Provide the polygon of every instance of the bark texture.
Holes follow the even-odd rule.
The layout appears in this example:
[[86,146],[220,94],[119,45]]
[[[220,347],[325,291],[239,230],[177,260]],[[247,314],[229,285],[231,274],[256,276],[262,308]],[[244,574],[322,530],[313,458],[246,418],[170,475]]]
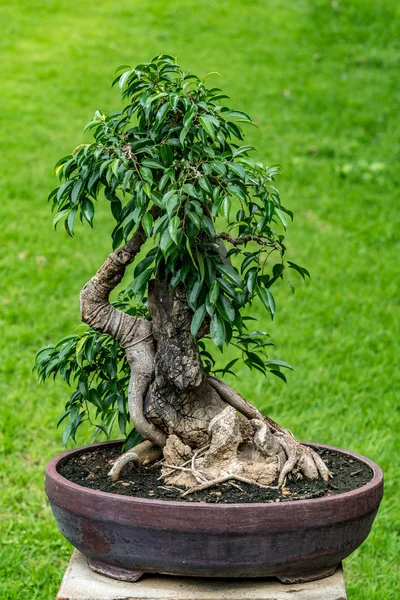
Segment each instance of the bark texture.
[[172,290],[161,272],[156,280],[149,282],[148,305],[152,322],[128,315],[114,308],[109,301],[109,294],[122,279],[126,268],[134,259],[146,239],[140,226],[126,245],[111,254],[96,274],[84,287],[81,293],[81,306],[82,320],[98,331],[110,335],[119,341],[125,351],[131,370],[128,401],[131,418],[136,428],[146,441],[119,458],[109,474],[115,480],[127,462],[144,463],[158,458],[163,451],[163,476],[166,483],[189,487],[187,493],[229,480],[253,482],[261,486],[269,486],[276,481],[282,486],[290,473],[313,478],[321,476],[326,480],[330,474],[325,464],[316,453],[300,444],[291,433],[266,416],[223,381],[207,375],[203,368],[197,346],[190,333],[192,313],[186,302],[185,290],[181,288]]

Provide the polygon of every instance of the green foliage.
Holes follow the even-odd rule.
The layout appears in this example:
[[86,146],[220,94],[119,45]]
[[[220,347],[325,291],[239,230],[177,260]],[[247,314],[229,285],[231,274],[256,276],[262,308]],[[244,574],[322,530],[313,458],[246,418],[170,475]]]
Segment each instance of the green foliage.
[[[219,87],[208,88],[203,79],[181,69],[172,56],[162,55],[133,69],[122,66],[112,85],[119,85],[125,105],[124,109],[105,115],[99,109],[85,128],[93,132],[95,142],[78,146],[71,155],[63,157],[55,166],[61,184],[48,197],[55,211],[54,226],[62,219],[69,235],[73,236],[76,218],[93,225],[96,201],[103,196],[108,201],[115,226],[112,235],[113,249],[119,247],[141,225],[153,246],[135,267],[133,279],[124,290],[146,311],[147,282],[162,269],[169,279],[171,287],[185,286],[187,303],[194,313],[190,331],[195,339],[201,327],[205,325],[208,336],[221,351],[227,345],[233,345],[246,366],[266,374],[270,372],[286,382],[281,368],[292,368],[284,361],[269,361],[265,350],[272,345],[265,331],[248,331],[242,312],[257,297],[274,319],[275,300],[270,288],[283,274],[286,266],[299,272],[304,279],[308,271],[292,262],[285,263],[284,235],[276,231],[276,227],[286,229],[288,216],[293,219],[293,214],[282,205],[274,180],[280,169],[277,165],[266,167],[249,156],[254,147],[244,144],[242,124],[255,124],[244,111],[233,110],[221,103],[228,98]],[[64,433],[64,441],[75,437],[77,427],[86,420],[100,419],[95,428],[109,434],[116,419],[124,436],[129,421],[126,403],[126,393],[129,377],[129,367],[117,343],[90,330],[80,337],[72,336],[40,352],[37,358],[37,368],[41,380],[58,373],[69,383],[78,384],[60,420],[69,418]],[[198,344],[206,371],[226,375],[238,359],[231,361],[223,368],[216,368],[216,361],[202,341]]]
[[[77,147],[72,154],[61,159],[55,166],[62,185],[51,192],[49,199],[56,210],[54,225],[63,219],[68,233],[73,235],[76,216],[93,225],[95,202],[103,192],[116,222],[112,235],[114,249],[129,237],[140,222],[154,246],[136,268],[131,288],[139,299],[144,297],[149,279],[156,276],[160,265],[164,265],[172,287],[185,285],[187,293],[187,301],[195,316],[191,334],[196,335],[205,317],[209,316],[211,340],[221,349],[236,336],[247,340],[241,312],[257,295],[273,318],[276,304],[269,287],[284,274],[284,235],[275,232],[276,225],[287,226],[286,215],[293,216],[281,203],[278,190],[273,185],[279,166],[265,167],[250,157],[251,146],[243,144],[242,123],[254,124],[245,112],[228,108],[220,102],[228,98],[219,88],[207,88],[204,80],[181,69],[171,56],[163,55],[118,75],[112,84],[118,84],[127,103],[122,110],[105,115],[99,110],[85,128],[93,130],[95,142]],[[303,276],[309,272],[289,262],[288,267],[298,269]],[[225,240],[233,246],[227,253],[221,240]],[[156,206],[158,216],[154,219],[148,211]],[[247,364],[262,366],[247,355]],[[220,232],[222,219],[226,222],[225,231]],[[278,263],[271,259],[271,254],[277,254]]]

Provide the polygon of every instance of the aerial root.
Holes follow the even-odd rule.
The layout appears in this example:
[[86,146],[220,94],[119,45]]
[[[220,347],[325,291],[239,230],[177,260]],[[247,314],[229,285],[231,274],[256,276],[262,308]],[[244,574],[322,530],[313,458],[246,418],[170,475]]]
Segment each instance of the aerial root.
[[129,463],[134,463],[136,467],[150,463],[159,458],[162,454],[162,449],[151,442],[147,440],[145,440],[120,456],[114,463],[108,474],[112,481],[117,481],[123,468]]

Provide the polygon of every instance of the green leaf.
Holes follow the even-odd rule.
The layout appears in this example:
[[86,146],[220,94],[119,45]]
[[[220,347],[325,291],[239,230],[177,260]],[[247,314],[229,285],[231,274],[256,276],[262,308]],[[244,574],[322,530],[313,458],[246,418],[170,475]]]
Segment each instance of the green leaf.
[[[118,83],[119,88],[122,89],[123,89],[127,81],[130,76],[134,71],[132,70],[131,70],[124,72],[120,77]],[[123,65],[122,67],[117,70],[120,70],[125,67],[127,66],[125,65]]]
[[286,230],[287,226],[287,221],[285,213],[281,210],[275,207],[275,212],[278,216],[285,230]]
[[198,194],[193,184],[191,184],[187,183],[182,186],[182,191],[190,196],[195,198],[197,199],[198,198]]
[[216,75],[220,77],[222,77],[222,75],[218,72],[215,71],[207,73],[202,79],[203,84],[207,79],[208,78],[212,76]]
[[187,299],[189,305],[192,310],[196,310],[197,300],[198,297],[202,287],[203,283],[201,280],[197,279],[193,285],[190,289],[188,289]]
[[247,288],[251,296],[253,294],[256,286],[258,273],[258,268],[254,267],[248,271],[247,274]]
[[114,175],[118,178],[118,172],[120,164],[120,163],[119,159],[114,159],[111,165],[111,170]]
[[171,173],[168,171],[166,171],[161,178],[159,182],[158,187],[158,188],[161,193],[164,189],[168,181],[171,177]]
[[55,229],[56,229],[57,224],[61,219],[65,217],[69,214],[70,210],[68,207],[67,209],[63,209],[63,210],[58,212],[55,216],[52,224]]
[[204,190],[210,194],[212,193],[213,189],[211,185],[206,177],[200,177],[198,181],[200,187]]
[[191,329],[190,329],[192,337],[195,338],[200,328],[205,316],[206,312],[206,307],[205,303],[199,307],[194,314],[191,324]]
[[233,157],[235,157],[241,154],[246,153],[249,151],[254,150],[254,147],[250,146],[244,146],[237,148],[233,153]]
[[244,169],[242,165],[235,163],[228,163],[228,168],[236,174],[242,179],[244,180],[246,176],[245,170]]
[[79,179],[74,186],[72,190],[70,198],[73,205],[76,205],[78,199],[84,185],[84,182],[80,179]]
[[72,237],[73,237],[74,233],[74,226],[75,220],[77,215],[78,207],[75,206],[70,212],[65,222],[65,228],[68,234]]
[[233,323],[235,319],[235,310],[233,306],[226,296],[220,294],[216,305],[219,312],[225,321],[230,322],[228,323]]
[[187,128],[189,127],[193,118],[197,111],[197,109],[196,105],[192,105],[190,109],[185,113],[183,121],[184,127]]
[[300,266],[290,261],[287,261],[288,266],[293,269],[297,271],[301,275],[304,280],[306,275],[308,277],[310,278],[311,277],[309,271],[303,267]]
[[156,236],[159,232],[164,231],[168,221],[168,215],[164,214],[164,215],[160,217],[156,220],[154,224],[153,235]]
[[160,152],[161,158],[165,166],[168,167],[173,163],[174,156],[173,151],[170,145],[168,144],[162,144],[160,148]]
[[272,365],[287,368],[293,371],[294,371],[294,368],[288,363],[284,361],[280,360],[267,360],[265,364],[269,366],[270,365]]
[[219,292],[220,290],[219,285],[217,281],[214,281],[209,291],[208,295],[211,306],[215,306],[216,303],[219,296]]
[[125,437],[126,435],[126,427],[127,421],[125,413],[124,414],[120,412],[118,414],[118,425],[121,432]]
[[217,346],[221,348],[225,340],[226,332],[224,322],[217,312],[215,312],[211,319],[210,328],[210,334],[213,341]]
[[143,159],[141,162],[142,166],[149,168],[162,169],[166,168],[158,161],[154,159]]
[[209,117],[205,116],[202,116],[198,118],[201,125],[208,135],[215,141],[216,137],[215,135],[215,131],[213,123]]
[[123,451],[125,452],[129,450],[141,442],[143,439],[139,432],[134,428],[129,434],[127,438],[123,447]]
[[160,248],[165,257],[167,251],[170,246],[172,241],[169,229],[168,227],[163,233],[161,237],[160,244]]
[[158,126],[163,122],[168,111],[171,106],[169,102],[165,102],[167,103],[162,104],[156,115],[155,122],[156,127],[160,127]]
[[217,270],[225,275],[239,287],[241,288],[242,286],[242,280],[240,276],[236,270],[231,266],[223,263],[220,263],[216,265]]
[[237,197],[244,202],[248,201],[247,200],[247,197],[245,192],[237,186],[235,185],[229,185],[227,188],[229,192],[233,195]]
[[171,238],[176,245],[178,245],[178,239],[177,235],[178,229],[180,225],[180,219],[178,216],[174,216],[170,221],[168,228]]
[[153,218],[151,214],[150,213],[146,213],[142,218],[142,226],[148,238],[149,237],[151,236],[151,231],[153,224]]
[[72,430],[74,423],[73,421],[69,421],[63,433],[63,438],[62,436],[63,443],[66,447],[69,438],[71,435]]
[[234,117],[241,119],[248,122],[253,123],[253,121],[247,113],[237,110],[231,110],[225,113],[225,116]]
[[212,164],[213,170],[220,175],[224,177],[225,176],[227,171],[224,163],[220,161],[214,161]]
[[269,289],[268,289],[264,287],[261,286],[257,287],[257,293],[264,305],[270,313],[271,314],[271,318],[273,319],[275,312],[275,301],[273,296]]
[[132,290],[134,294],[137,294],[142,291],[145,286],[150,278],[150,277],[152,273],[152,269],[148,269],[144,271],[136,278],[135,279],[133,283]]
[[147,270],[154,261],[155,257],[157,253],[157,248],[152,248],[148,253],[136,266],[134,270],[134,279],[138,278],[143,272]]
[[82,202],[81,205],[81,212],[83,216],[92,227],[93,218],[95,212],[93,203],[89,198],[85,197]]
[[223,201],[223,213],[226,220],[229,221],[231,205],[231,200],[229,197],[225,197]]
[[215,240],[216,234],[213,223],[212,222],[207,216],[203,216],[202,220],[201,221],[201,225],[203,229],[207,234],[210,238],[211,240]]
[[196,254],[198,262],[198,265],[200,273],[201,280],[203,283],[205,275],[205,270],[204,259],[202,254],[197,248]]
[[187,215],[194,225],[199,229],[200,229],[201,225],[201,219],[197,213],[191,211],[187,211]]
[[180,143],[183,147],[188,131],[189,131],[189,127],[183,127],[180,133],[179,139],[180,141]]
[[247,360],[251,365],[252,366],[258,366],[262,372],[265,372],[265,363],[261,357],[257,354],[253,352],[248,351],[246,352]]
[[271,369],[269,372],[276,376],[282,380],[286,383],[287,383],[287,381],[286,376],[282,373],[280,371]]

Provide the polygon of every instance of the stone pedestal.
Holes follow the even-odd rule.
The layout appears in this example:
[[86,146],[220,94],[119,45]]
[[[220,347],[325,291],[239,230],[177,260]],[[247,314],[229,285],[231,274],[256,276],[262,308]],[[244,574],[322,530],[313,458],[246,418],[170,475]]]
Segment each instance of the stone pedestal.
[[155,575],[144,575],[142,579],[135,583],[127,583],[110,579],[92,572],[88,567],[85,559],[76,549],[72,556],[57,596],[56,600],[346,600],[346,595],[343,572],[340,566],[333,576],[318,581],[301,584],[283,584],[274,579],[215,579],[191,578]]

